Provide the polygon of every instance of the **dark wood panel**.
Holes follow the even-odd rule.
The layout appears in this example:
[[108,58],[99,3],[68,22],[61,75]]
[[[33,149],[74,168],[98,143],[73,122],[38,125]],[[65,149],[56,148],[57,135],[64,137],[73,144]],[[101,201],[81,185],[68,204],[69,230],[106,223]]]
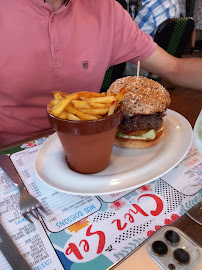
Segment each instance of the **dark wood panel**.
[[[202,247],[202,226],[196,222],[194,221],[185,214],[172,223],[172,225],[178,228],[184,232],[189,236],[197,243]],[[197,205],[192,208],[192,209],[187,212],[191,212],[190,213],[195,210],[194,209],[194,208],[199,206]]]
[[[176,111],[182,115],[189,121],[193,128],[199,114],[202,107],[202,102],[194,99],[192,99],[186,96],[178,94],[176,94],[173,92],[174,93],[170,93],[171,99],[171,103],[169,107],[169,108],[175,111]],[[193,96],[195,92],[193,89]]]

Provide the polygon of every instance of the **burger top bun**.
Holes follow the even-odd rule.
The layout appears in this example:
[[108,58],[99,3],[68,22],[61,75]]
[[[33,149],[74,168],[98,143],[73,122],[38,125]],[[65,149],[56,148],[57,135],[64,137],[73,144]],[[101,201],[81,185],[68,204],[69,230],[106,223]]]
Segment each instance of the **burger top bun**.
[[163,112],[169,105],[171,101],[169,93],[162,85],[157,82],[147,78],[140,76],[137,83],[137,76],[129,76],[118,79],[114,82],[113,82],[107,92],[111,91],[117,94],[121,88],[126,87],[127,91],[122,100],[123,106],[123,111],[125,115],[140,114],[153,114],[157,112]]

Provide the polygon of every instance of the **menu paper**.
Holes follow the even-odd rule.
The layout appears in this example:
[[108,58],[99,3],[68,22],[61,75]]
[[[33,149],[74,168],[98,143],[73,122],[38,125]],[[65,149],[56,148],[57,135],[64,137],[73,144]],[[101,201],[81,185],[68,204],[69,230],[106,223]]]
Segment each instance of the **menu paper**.
[[5,258],[1,251],[0,252],[0,269],[6,270],[10,270],[11,268],[9,264]]
[[162,176],[161,179],[163,180],[180,192],[182,192],[186,195],[190,195],[190,194],[186,192],[185,188],[190,185],[199,185],[198,190],[202,189],[201,188],[202,182],[202,156],[199,152],[193,144],[190,150],[184,159],[172,170],[168,173]]
[[[64,269],[57,256],[42,226],[40,222],[36,220],[33,220],[34,224],[31,224],[23,218],[20,212],[19,207],[19,194],[18,190],[15,186],[10,180],[3,170],[0,167],[0,204],[1,222],[4,227],[19,250],[33,269],[36,270],[44,268],[48,265],[48,269],[53,270],[60,270]],[[8,262],[6,260],[2,253],[0,253],[0,269],[8,270],[12,269]]]
[[37,176],[34,169],[34,164],[35,156],[40,146],[35,146],[37,147],[27,149],[16,153],[11,155],[11,159],[29,193],[35,197],[41,202],[44,207],[48,212],[48,215],[44,215],[43,220],[49,231],[54,232],[58,232],[85,218],[90,215],[98,211],[101,206],[101,202],[94,196],[77,196],[57,191],[40,180]]

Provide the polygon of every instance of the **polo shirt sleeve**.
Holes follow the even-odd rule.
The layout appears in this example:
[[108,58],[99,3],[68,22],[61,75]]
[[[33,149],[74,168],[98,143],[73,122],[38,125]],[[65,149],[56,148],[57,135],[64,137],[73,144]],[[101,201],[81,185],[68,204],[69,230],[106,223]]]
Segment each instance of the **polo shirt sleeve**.
[[151,56],[156,49],[157,45],[153,40],[151,36],[141,31],[137,25],[132,19],[130,15],[127,11],[122,8],[118,2],[112,0],[111,3],[113,5],[112,9],[113,19],[113,35],[112,48],[111,61],[112,65],[114,65],[123,62],[129,62],[136,63],[137,61],[141,61]]

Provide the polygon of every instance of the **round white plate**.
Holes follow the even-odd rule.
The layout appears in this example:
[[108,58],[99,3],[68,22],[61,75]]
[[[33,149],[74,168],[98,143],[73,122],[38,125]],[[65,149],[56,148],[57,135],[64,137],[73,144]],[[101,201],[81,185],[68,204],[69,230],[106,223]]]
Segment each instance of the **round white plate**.
[[191,125],[189,123],[183,116],[176,112],[171,110],[167,110],[167,116],[164,117],[164,135],[161,141],[154,147],[146,149],[127,149],[115,146],[113,148],[110,164],[106,169],[99,173],[95,174],[80,174],[73,171],[69,168],[66,162],[62,146],[56,133],[49,137],[46,142],[42,145],[37,154],[35,160],[35,171],[39,178],[52,187],[60,191],[81,195],[100,195],[107,194],[134,189],[160,177],[164,174],[168,172],[180,162],[184,158],[191,146],[193,137],[193,133]]

